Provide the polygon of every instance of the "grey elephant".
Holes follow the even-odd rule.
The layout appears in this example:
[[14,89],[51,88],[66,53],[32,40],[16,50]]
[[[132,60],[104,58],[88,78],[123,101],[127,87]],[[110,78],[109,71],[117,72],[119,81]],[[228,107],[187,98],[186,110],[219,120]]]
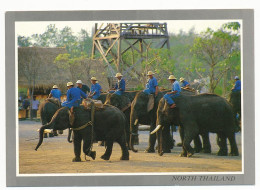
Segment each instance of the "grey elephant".
[[190,96],[186,96],[182,95],[174,99],[178,108],[171,109],[165,99],[160,100],[157,112],[157,127],[152,133],[157,132],[158,141],[160,145],[159,154],[162,155],[162,137],[163,126],[165,121],[174,123],[180,125],[180,134],[182,141],[183,147],[183,151],[180,156],[189,157],[194,154],[194,151],[190,144],[192,140],[196,135],[201,134],[206,140],[209,132],[217,133],[219,139],[218,144],[220,148],[217,155],[221,156],[225,156],[228,154],[227,148],[227,144],[226,139],[228,139],[230,143],[231,148],[230,155],[235,156],[239,155],[237,146],[235,138],[235,131],[236,127],[231,105],[223,98],[214,94],[199,94],[201,95]]
[[124,95],[118,95],[114,93],[112,94],[108,94],[106,97],[105,105],[106,104],[112,105],[114,106],[121,110],[125,115],[127,120],[128,126],[126,129],[126,134],[127,144],[129,148],[130,138],[130,119],[131,107],[131,103],[133,100],[135,96],[138,91],[127,91],[122,94]]
[[[39,108],[42,125],[44,125],[50,122],[52,118],[55,113],[60,107],[60,103],[56,100],[52,98],[49,98],[40,104]],[[50,137],[57,136],[58,134],[56,130],[54,130],[52,134],[51,132],[49,135]],[[64,132],[61,130],[58,132],[61,134]],[[47,134],[46,133],[44,137],[47,138]]]
[[[72,127],[70,124],[69,117],[69,110],[66,106],[57,110],[51,121],[47,124],[41,127],[39,133],[39,140],[38,144],[35,149],[36,150],[39,148],[43,141],[43,134],[45,129],[63,130],[68,128],[72,128],[74,133],[74,138],[73,142],[74,146],[74,152],[75,156],[72,161],[77,162],[81,161],[81,144],[83,140],[83,151],[85,155],[89,156],[94,160],[96,156],[96,152],[92,151],[92,147],[95,133],[95,139],[100,141],[104,140],[106,144],[106,149],[105,153],[100,157],[105,160],[109,160],[112,152],[113,143],[116,142],[121,146],[122,151],[122,155],[121,160],[129,160],[129,153],[126,144],[125,128],[127,124],[126,119],[124,115],[118,108],[108,105],[104,105],[104,108],[95,110],[94,118],[90,116],[92,115],[90,110],[85,110],[82,106],[74,108],[75,114],[75,121]],[[91,122],[94,120],[94,123]]]

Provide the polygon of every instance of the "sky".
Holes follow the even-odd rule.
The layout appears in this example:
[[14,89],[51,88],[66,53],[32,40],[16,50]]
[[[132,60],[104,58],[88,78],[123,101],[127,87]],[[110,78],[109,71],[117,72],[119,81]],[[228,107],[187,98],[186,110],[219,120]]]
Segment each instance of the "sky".
[[[59,29],[61,29],[67,26],[71,27],[74,34],[75,35],[80,32],[81,28],[87,30],[90,35],[91,33],[95,23],[109,23],[109,21],[101,21],[97,22],[93,21],[66,21],[52,22],[48,21],[46,22],[16,22],[15,29],[16,29],[16,33],[17,35],[26,36],[30,36],[33,34],[41,34],[45,31],[46,31],[48,25],[51,24],[55,24],[55,26]],[[167,22],[168,30],[169,33],[173,33],[178,34],[180,30],[187,32],[191,29],[194,28],[195,32],[199,33],[206,30],[209,27],[215,30],[219,29],[223,24],[228,22],[232,22],[235,20],[162,20],[158,21],[119,21],[122,22],[158,22],[162,23]],[[114,23],[119,23],[116,21],[111,21]]]

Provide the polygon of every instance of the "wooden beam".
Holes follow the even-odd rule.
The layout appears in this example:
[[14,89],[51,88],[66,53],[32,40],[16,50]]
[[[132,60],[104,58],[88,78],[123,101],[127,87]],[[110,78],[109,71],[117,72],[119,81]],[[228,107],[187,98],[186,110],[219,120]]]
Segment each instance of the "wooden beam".
[[122,55],[133,46],[139,41],[140,40],[136,40],[132,45],[132,46],[130,46],[123,51],[122,53],[121,51],[121,55]]
[[134,49],[140,53],[141,55],[142,52],[138,49],[125,39],[123,38],[124,41]]
[[93,40],[98,40],[107,39],[111,39],[121,37],[118,35],[107,35],[109,36],[100,37],[96,37],[94,38],[93,36]]
[[120,37],[119,37],[115,40],[114,41],[112,44],[111,46],[110,44],[110,46],[107,50],[105,54],[106,57],[107,55],[110,50],[111,50],[114,45],[118,40]]

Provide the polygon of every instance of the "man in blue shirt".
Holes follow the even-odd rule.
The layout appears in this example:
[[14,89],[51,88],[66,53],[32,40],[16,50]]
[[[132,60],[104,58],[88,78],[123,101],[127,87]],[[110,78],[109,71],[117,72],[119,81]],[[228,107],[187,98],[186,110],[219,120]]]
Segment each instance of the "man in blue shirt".
[[155,94],[156,97],[157,95],[159,90],[158,87],[157,79],[154,77],[152,76],[155,74],[151,71],[149,71],[147,75],[149,78],[149,79],[146,85],[146,89],[143,92],[149,95],[150,94]]
[[118,83],[117,81],[115,88],[112,89],[108,92],[110,93],[114,93],[118,95],[122,95],[125,90],[125,80],[123,79],[122,78],[123,75],[121,73],[117,73],[115,77],[118,79]]
[[94,77],[92,77],[91,80],[92,85],[91,86],[90,93],[88,97],[96,100],[100,97],[101,89],[102,89],[100,85],[97,83],[97,79]]
[[232,92],[241,92],[241,82],[238,76],[235,76],[234,80],[235,79],[236,80],[235,84],[232,89]]
[[173,98],[175,98],[179,96],[180,96],[181,88],[179,84],[179,83],[174,76],[175,75],[170,75],[168,79],[172,85],[172,91],[165,94],[164,97],[170,106],[170,108],[175,108],[176,106],[175,101],[174,103]]
[[59,90],[57,85],[54,85],[53,88],[50,93],[48,97],[49,98],[53,97],[54,98],[59,99],[57,100],[61,101],[60,96],[61,98],[61,91]]
[[185,82],[185,78],[181,77],[180,80],[181,84],[182,83],[181,87],[185,88],[189,88],[190,84],[186,81]]
[[87,98],[87,95],[81,90],[77,88],[75,88],[72,82],[68,82],[67,85],[68,88],[67,93],[67,101],[63,102],[62,105],[62,106],[67,107],[71,109],[71,112],[73,112],[73,107],[79,107],[81,102],[81,97],[83,98]]

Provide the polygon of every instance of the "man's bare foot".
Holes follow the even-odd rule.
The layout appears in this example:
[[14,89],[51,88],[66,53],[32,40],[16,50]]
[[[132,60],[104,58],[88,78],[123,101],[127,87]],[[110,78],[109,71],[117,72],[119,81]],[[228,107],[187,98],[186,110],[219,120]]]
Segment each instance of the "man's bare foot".
[[169,107],[171,108],[175,108],[176,106],[176,104],[173,104]]

